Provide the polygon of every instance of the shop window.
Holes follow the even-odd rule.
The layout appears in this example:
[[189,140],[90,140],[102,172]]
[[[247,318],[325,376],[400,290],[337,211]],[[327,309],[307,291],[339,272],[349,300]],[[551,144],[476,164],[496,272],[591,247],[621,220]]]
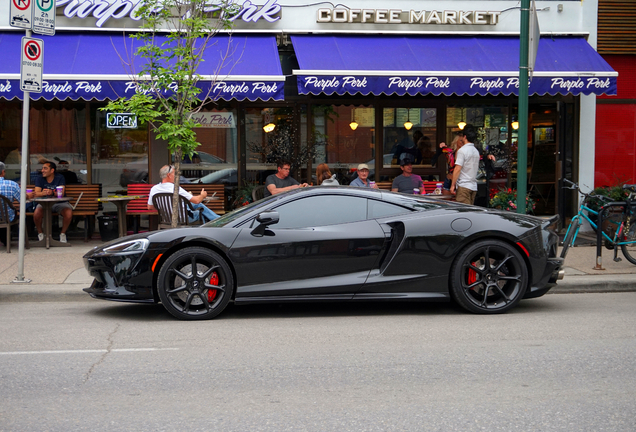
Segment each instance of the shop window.
[[212,110],[208,111],[202,111],[196,114],[198,122],[203,126],[196,129],[197,141],[200,143],[192,157],[185,156],[181,166],[182,175],[187,181],[208,184],[222,184],[234,186],[238,185],[237,168],[238,157],[237,118],[236,112],[231,110]]
[[[267,176],[276,172],[276,164],[278,160],[287,160],[291,162],[293,171],[307,164],[306,146],[306,139],[302,138],[301,132],[306,124],[306,114],[300,124],[300,131],[294,122],[293,108],[289,107],[279,108],[245,108],[245,122],[247,155],[246,168],[248,181],[263,184]],[[301,146],[295,146],[299,139]]]
[[[29,146],[30,162],[29,166],[30,174],[29,183],[33,185],[43,162],[54,162],[57,166],[57,172],[64,175],[68,184],[86,183],[87,177],[86,144],[86,112],[84,104],[57,102],[33,102],[29,114]],[[6,162],[7,178],[20,182],[22,112],[22,103],[7,102],[0,106],[0,159]]]
[[[312,127],[313,143],[315,147],[313,162],[314,167],[322,163],[326,163],[332,173],[336,174],[338,181],[342,184],[349,184],[355,177],[355,172],[359,163],[366,163],[370,168],[370,179],[374,179],[375,155],[375,111],[374,107],[353,106],[317,105],[313,107],[313,123]],[[315,173],[311,180],[316,184]]]
[[409,159],[415,168],[434,168],[441,154],[436,143],[437,137],[437,109],[433,108],[383,108],[383,168],[399,167],[401,160]]
[[133,183],[149,183],[149,134],[147,125],[138,124],[134,127],[108,127],[107,122],[107,112],[94,107],[93,116],[95,123],[93,127],[94,137],[92,152],[92,175],[93,183],[102,183],[102,190],[106,193],[111,193],[122,189]]

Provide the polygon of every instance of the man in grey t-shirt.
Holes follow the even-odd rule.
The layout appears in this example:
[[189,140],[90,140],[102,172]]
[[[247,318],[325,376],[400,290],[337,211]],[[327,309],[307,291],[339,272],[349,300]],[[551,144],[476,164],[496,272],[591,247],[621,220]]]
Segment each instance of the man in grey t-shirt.
[[265,184],[266,188],[264,196],[268,196],[277,194],[301,187],[306,187],[308,183],[299,184],[299,182],[289,176],[291,166],[289,162],[285,161],[279,161],[277,164],[277,173],[267,177]]
[[392,185],[392,191],[410,194],[414,194],[414,189],[418,188],[421,194],[423,182],[420,176],[412,173],[412,160],[409,158],[405,158],[400,161],[400,165],[403,173],[394,179]]

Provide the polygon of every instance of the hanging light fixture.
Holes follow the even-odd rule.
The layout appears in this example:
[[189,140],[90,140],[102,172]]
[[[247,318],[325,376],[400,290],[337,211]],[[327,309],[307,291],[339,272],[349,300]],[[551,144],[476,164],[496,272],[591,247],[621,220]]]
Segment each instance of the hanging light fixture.
[[514,130],[518,130],[519,126],[519,123],[517,118],[515,117],[513,117],[513,121],[512,121],[511,125],[513,129]]
[[457,125],[460,130],[463,130],[467,124],[464,120],[464,108],[461,108],[462,118],[462,119]]
[[263,129],[265,133],[269,133],[273,131],[275,128],[275,124],[273,123],[268,123],[267,125],[263,126]]
[[352,120],[350,124],[349,125],[352,130],[355,131],[359,125],[358,124],[355,120],[355,108],[353,108],[352,111]]
[[407,131],[411,129],[413,127],[413,123],[410,120],[410,108],[408,108],[407,111],[407,122],[404,123],[404,126]]

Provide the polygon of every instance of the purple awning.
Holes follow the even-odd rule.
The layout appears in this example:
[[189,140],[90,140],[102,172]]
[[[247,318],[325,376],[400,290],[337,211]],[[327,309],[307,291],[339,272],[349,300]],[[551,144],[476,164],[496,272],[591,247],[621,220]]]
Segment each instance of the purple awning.
[[[141,43],[121,34],[101,34],[59,33],[54,36],[36,36],[44,41],[43,87],[41,93],[30,92],[31,99],[112,100],[134,94],[133,76],[137,73],[143,60],[132,55]],[[201,95],[209,94],[210,99],[237,100],[284,100],[284,83],[275,36],[265,35],[217,35],[212,40],[204,54],[204,59],[199,68]],[[20,88],[20,57],[22,32],[2,32],[0,36],[0,49],[3,54],[3,60],[0,64],[0,97],[22,99],[23,94]]]
[[[292,40],[301,70],[293,71],[298,79],[298,89],[301,94],[343,94],[452,95],[518,95],[519,38],[507,36],[449,36],[338,35],[294,35]],[[533,77],[528,94],[548,95],[565,94],[602,94],[615,95],[617,91],[617,72],[581,37],[545,37],[540,40]]]

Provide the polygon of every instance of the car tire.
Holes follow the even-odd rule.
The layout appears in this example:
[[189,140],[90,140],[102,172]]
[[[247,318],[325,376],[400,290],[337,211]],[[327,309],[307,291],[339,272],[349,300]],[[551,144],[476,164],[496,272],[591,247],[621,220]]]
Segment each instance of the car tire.
[[[165,309],[176,318],[183,320],[200,320],[211,319],[217,316],[224,310],[231,298],[234,288],[234,281],[233,274],[225,259],[217,253],[202,247],[190,247],[179,250],[168,257],[162,266],[158,275],[157,286],[159,297]],[[194,267],[197,271],[193,272]]]
[[461,307],[470,312],[481,314],[491,314],[504,313],[515,307],[525,294],[528,284],[528,272],[527,265],[520,253],[512,246],[502,241],[496,240],[481,240],[466,247],[457,257],[451,268],[450,283],[452,297]]

